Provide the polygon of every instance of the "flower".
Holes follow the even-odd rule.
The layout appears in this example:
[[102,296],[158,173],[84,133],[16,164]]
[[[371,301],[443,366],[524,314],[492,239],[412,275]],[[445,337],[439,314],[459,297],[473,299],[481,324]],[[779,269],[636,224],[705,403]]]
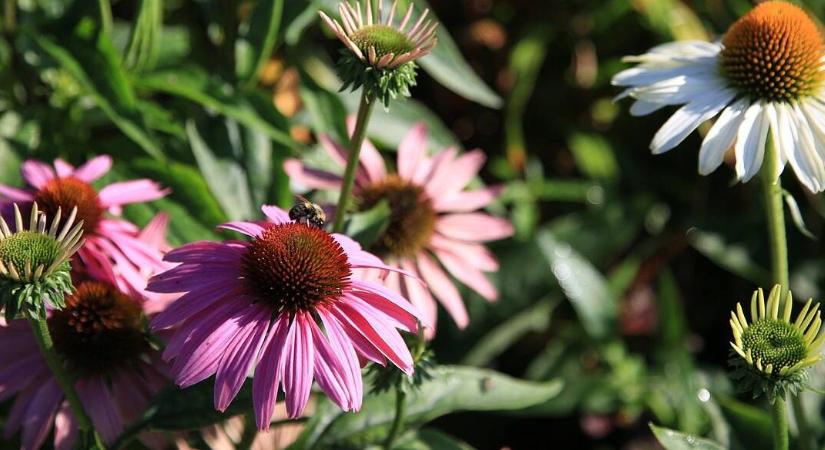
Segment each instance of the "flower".
[[[388,286],[403,293],[422,311],[433,326],[437,318],[435,297],[446,309],[459,327],[465,327],[469,320],[461,295],[443,269],[487,300],[495,300],[499,293],[483,273],[498,271],[498,262],[482,243],[511,236],[514,228],[507,220],[477,211],[494,201],[501,191],[499,185],[471,191],[464,190],[483,165],[486,155],[480,150],[474,150],[459,156],[455,147],[438,152],[431,158],[427,156],[427,133],[425,124],[418,124],[405,136],[398,148],[397,173],[389,173],[381,156],[369,141],[365,141],[353,191],[356,203],[361,210],[368,210],[382,200],[386,200],[391,210],[389,225],[372,250],[393,266],[415,274],[428,283],[430,290],[409,279],[390,273],[386,279]],[[292,179],[310,188],[333,190],[340,189],[342,177],[305,166],[300,160],[290,159],[285,164],[285,169]],[[346,150],[326,136],[320,136],[322,147],[340,166],[344,167]]]
[[736,307],[736,311],[731,313],[730,323],[734,339],[731,345],[735,353],[732,363],[736,369],[735,377],[744,380],[742,386],[748,390],[752,390],[756,396],[764,392],[768,394],[772,401],[778,395],[784,398],[784,394],[787,389],[797,391],[805,380],[805,369],[814,365],[823,359],[819,350],[825,338],[825,334],[819,334],[822,322],[818,303],[811,308],[813,301],[809,299],[795,321],[791,322],[793,300],[791,292],[788,290],[782,306],[782,288],[777,284],[771,291],[766,304],[762,289],[754,292],[751,300],[750,311],[751,319],[749,324],[740,303]]
[[368,268],[391,270],[376,257],[363,251],[357,243],[343,235],[330,234],[311,224],[292,222],[286,212],[276,207],[264,206],[263,210],[272,223],[232,222],[221,227],[248,235],[252,241],[198,242],[185,245],[167,254],[166,260],[180,265],[151,279],[148,290],[163,293],[185,293],[154,319],[151,328],[158,330],[176,326],[162,357],[173,361],[172,370],[177,384],[186,388],[215,374],[214,404],[216,409],[224,411],[239,391],[248,373],[254,366],[253,399],[257,425],[261,429],[268,428],[279,390],[283,387],[288,415],[293,418],[299,416],[307,404],[313,379],[343,410],[359,410],[363,392],[359,357],[385,365],[388,360],[409,374],[413,371],[413,358],[397,329],[416,333],[420,314],[404,298],[380,285],[359,279],[353,269]]
[[93,278],[114,279],[118,288],[133,295],[141,295],[146,284],[146,275],[143,271],[154,272],[164,269],[161,251],[140,239],[138,227],[128,221],[106,215],[106,212],[119,215],[122,205],[156,200],[166,195],[167,191],[161,189],[158,184],[147,179],[134,180],[109,184],[98,191],[91,184],[109,171],[113,160],[104,155],[92,159],[77,169],[58,158],[53,167],[34,160],[25,161],[21,169],[22,176],[29,186],[27,190],[0,185],[0,208],[3,201],[23,204],[36,201],[42,210],[51,216],[59,210],[68,211],[77,207],[77,219],[84,222],[85,243],[78,251],[78,260],[74,269],[86,271]]
[[[57,351],[64,359],[68,369],[79,375],[75,385],[78,394],[96,429],[106,443],[110,444],[122,433],[124,426],[140,418],[150,399],[165,385],[167,378],[159,353],[151,344],[143,325],[144,320],[140,302],[117,289],[114,285],[98,281],[85,280],[79,283],[75,293],[67,297],[65,310],[51,312],[47,323]],[[78,436],[76,420],[56,381],[40,353],[32,332],[25,321],[0,322],[0,401],[16,395],[5,425],[5,439],[21,431],[21,449],[40,449],[54,426],[54,445],[56,449],[72,449]],[[158,438],[144,433],[140,438],[150,447]]]
[[427,20],[429,10],[425,9],[416,21],[412,18],[414,7],[412,2],[398,25],[394,24],[397,0],[392,5],[385,19],[383,9],[383,1],[379,0],[377,14],[373,11],[372,0],[366,0],[363,15],[360,1],[353,7],[348,1],[339,3],[338,8],[340,21],[332,19],[323,12],[319,12],[321,18],[347,48],[339,63],[339,70],[344,81],[344,89],[350,87],[354,90],[363,86],[365,91],[376,96],[388,107],[389,99],[399,96],[410,96],[409,87],[414,86],[416,73],[414,61],[430,53],[437,43],[436,30],[439,23]]
[[69,260],[83,243],[83,223],[78,223],[72,228],[77,211],[73,208],[69,217],[60,229],[62,211],[59,207],[47,230],[47,216],[40,211],[36,202],[31,209],[28,229],[25,228],[23,218],[17,204],[13,204],[15,229],[13,233],[4,218],[0,217],[0,305],[3,306],[6,319],[11,320],[21,313],[32,318],[45,318],[47,302],[52,308],[62,309],[64,305],[64,296],[73,290],[69,265]]
[[825,43],[819,27],[799,6],[779,1],[768,1],[758,5],[731,26],[720,42],[710,43],[696,41],[674,42],[655,47],[646,54],[626,59],[639,65],[616,74],[613,85],[628,87],[618,98],[630,96],[636,100],[630,110],[632,115],[646,115],[668,105],[682,105],[658,131],[651,142],[652,153],[659,154],[674,148],[702,123],[721,113],[701,144],[698,169],[705,176],[720,166],[727,150],[733,145],[736,158],[735,171],[738,179],[748,181],[760,170],[768,143],[774,145],[778,171],[770,175],[777,179],[786,161],[790,164],[801,183],[814,193],[825,190],[825,85]]

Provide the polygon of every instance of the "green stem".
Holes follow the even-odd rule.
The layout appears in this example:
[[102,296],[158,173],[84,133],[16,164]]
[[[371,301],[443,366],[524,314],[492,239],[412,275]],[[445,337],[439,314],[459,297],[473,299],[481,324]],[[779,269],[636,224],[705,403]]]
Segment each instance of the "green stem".
[[773,425],[773,436],[774,450],[788,450],[789,444],[787,419],[785,401],[781,397],[777,397],[773,403],[771,409]]
[[[790,289],[789,280],[788,255],[784,214],[782,186],[779,179],[774,180],[774,174],[778,172],[777,161],[774,148],[769,139],[767,144],[765,157],[761,173],[766,217],[771,255],[771,263],[772,283],[781,285],[783,290]],[[798,429],[800,450],[811,450],[811,431],[799,396],[792,395],[791,400]]]
[[333,228],[333,232],[341,232],[343,228],[345,216],[351,203],[351,194],[355,177],[359,163],[360,150],[365,136],[368,122],[371,114],[375,98],[365,91],[362,94],[354,130],[350,142],[348,157],[339,198],[335,220]]
[[97,448],[104,448],[99,437],[95,432],[92,423],[83,406],[74,386],[74,381],[70,375],[65,371],[60,357],[56,351],[45,319],[37,319],[30,317],[28,319],[41,352],[47,364],[68,402],[78,425],[81,434],[87,435],[94,432],[94,442]]
[[385,450],[391,450],[395,442],[401,431],[405,414],[406,406],[406,395],[400,382],[396,388],[396,393],[395,416],[389,432],[386,438],[384,445]]

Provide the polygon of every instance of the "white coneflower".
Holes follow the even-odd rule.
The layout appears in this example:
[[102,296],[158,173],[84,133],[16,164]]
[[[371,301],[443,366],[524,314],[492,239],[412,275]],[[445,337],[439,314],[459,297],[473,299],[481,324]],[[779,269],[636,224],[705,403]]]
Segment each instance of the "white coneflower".
[[383,1],[379,0],[377,11],[373,9],[372,0],[366,0],[363,9],[359,1],[354,6],[348,2],[339,3],[338,8],[340,21],[331,18],[323,12],[319,12],[321,18],[347,48],[339,62],[340,72],[344,82],[344,89],[349,88],[356,89],[362,86],[387,106],[389,99],[399,96],[409,96],[409,87],[415,85],[415,61],[431,52],[437,43],[436,31],[438,23],[427,19],[430,10],[426,9],[417,19],[413,18],[414,7],[411,3],[405,15],[396,23],[397,0],[392,5],[387,15],[383,10]]
[[795,5],[779,1],[768,1],[757,6],[730,26],[720,43],[690,41],[669,43],[656,47],[645,54],[626,59],[639,65],[616,74],[612,84],[628,87],[618,98],[631,97],[636,100],[630,110],[633,115],[646,115],[668,105],[682,105],[660,129],[651,142],[652,153],[659,154],[674,148],[702,123],[721,113],[703,141],[699,156],[699,172],[705,176],[720,166],[728,149],[733,145],[736,158],[735,170],[739,180],[748,181],[760,170],[769,138],[774,147],[778,171],[771,176],[778,177],[787,161],[799,179],[813,193],[825,190],[825,56],[825,42],[819,28],[805,11]]
[[77,212],[75,207],[66,222],[60,228],[61,210],[58,211],[47,227],[47,217],[33,203],[27,229],[18,205],[14,204],[15,232],[11,229],[4,219],[0,216],[0,304],[4,307],[7,320],[15,318],[19,313],[45,319],[45,302],[60,310],[64,304],[64,294],[72,292],[69,259],[83,244],[83,222],[73,225]]

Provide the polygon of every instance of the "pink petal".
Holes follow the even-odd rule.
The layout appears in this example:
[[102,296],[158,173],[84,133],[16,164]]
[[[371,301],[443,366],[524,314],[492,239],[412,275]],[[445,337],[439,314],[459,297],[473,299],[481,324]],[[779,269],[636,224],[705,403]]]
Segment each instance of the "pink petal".
[[151,247],[159,250],[165,252],[171,249],[166,239],[170,218],[168,214],[164,212],[160,212],[153,217],[144,227],[140,232],[137,238]]
[[28,184],[37,189],[40,189],[56,176],[52,168],[48,165],[35,160],[26,160],[21,167],[21,174],[23,178]]
[[471,242],[488,241],[506,238],[511,236],[514,230],[513,227],[507,220],[484,213],[461,213],[457,214],[450,214],[439,217],[436,222],[436,231],[447,237]]
[[[373,282],[366,282],[353,280],[352,285],[353,293],[374,307],[394,318],[398,321],[405,324],[404,329],[414,334],[417,330],[416,319],[422,321],[425,326],[429,326],[421,311],[407,299],[392,290]],[[414,283],[418,281],[411,281]]]
[[287,334],[290,329],[288,314],[282,313],[274,322],[262,346],[261,357],[256,368],[253,381],[253,398],[256,421],[259,431],[268,429],[274,412],[284,363],[287,345]]
[[23,190],[3,185],[0,185],[0,199],[7,200],[12,202],[21,203],[27,203],[33,201],[33,196],[30,192]]
[[496,289],[493,285],[482,272],[474,268],[465,261],[448,252],[436,252],[436,256],[444,266],[454,277],[486,299],[492,301],[498,299],[498,293]]
[[[375,147],[369,140],[365,138],[361,147],[359,157],[360,166],[364,171],[367,177],[370,182],[376,182],[380,181],[386,177],[386,167],[383,159],[378,151]],[[356,121],[356,117],[350,114],[347,118],[348,137],[351,137],[354,132]]]
[[295,159],[289,159],[284,162],[284,170],[292,181],[302,186],[310,189],[331,190],[337,190],[341,188],[342,179],[340,176],[321,170],[308,167],[299,160]]
[[452,239],[436,234],[434,234],[431,239],[430,246],[436,254],[443,252],[449,252],[468,264],[482,271],[491,272],[499,270],[499,263],[490,251],[482,244],[465,242]]
[[54,161],[54,165],[56,172],[58,178],[65,178],[71,176],[74,172],[74,166],[59,158]]
[[315,348],[314,359],[314,376],[319,386],[329,397],[334,402],[344,411],[349,411],[351,408],[350,392],[348,391],[344,377],[346,370],[334,351],[332,349],[326,338],[317,325],[313,320],[308,320],[308,326],[312,334],[312,340]]
[[[348,323],[346,323],[337,316],[340,312],[333,309],[323,310],[321,314],[322,319],[330,323],[334,323],[345,332],[346,338],[352,345],[358,356],[382,365],[386,365],[387,359],[380,350],[365,337],[359,333]],[[326,315],[322,314],[326,311]]]
[[112,158],[107,155],[100,155],[90,160],[75,170],[73,176],[85,182],[90,183],[95,181],[107,173],[112,168]]
[[147,179],[129,181],[114,183],[103,188],[99,193],[99,199],[103,207],[108,208],[125,204],[145,202],[156,200],[167,195],[170,191],[162,189],[158,183]]
[[224,262],[229,263],[239,262],[243,254],[245,254],[247,244],[240,241],[213,242],[209,241],[199,241],[186,244],[169,252],[165,257],[165,261],[176,263]]
[[55,450],[72,450],[78,434],[78,426],[69,405],[68,401],[64,401],[57,414],[55,420],[54,444]]
[[[326,152],[336,163],[342,167],[346,167],[346,160],[349,153],[348,149],[342,145],[334,141],[328,136],[328,135],[322,134],[318,136],[322,147]],[[369,177],[364,168],[360,163],[356,170],[355,181],[356,186],[362,186],[369,183]]]
[[355,333],[359,334],[365,338],[373,345],[386,357],[407,374],[411,374],[413,370],[412,358],[404,341],[395,329],[367,311],[350,302],[344,302],[337,304],[333,310],[336,316],[348,329],[348,335]]
[[486,158],[484,154],[481,150],[473,150],[462,155],[450,163],[442,166],[444,169],[437,172],[425,185],[427,192],[433,197],[449,195],[453,193],[461,191],[477,174],[482,166]]
[[51,428],[56,414],[61,402],[63,394],[56,382],[52,377],[48,381],[41,385],[35,394],[27,400],[28,404],[25,417],[22,424],[21,448],[25,450],[30,449],[37,449],[41,448],[47,437]]
[[500,185],[467,192],[465,191],[446,195],[434,197],[433,206],[437,212],[471,212],[485,207],[497,199],[504,187]]
[[308,401],[313,380],[314,364],[314,354],[315,350],[309,322],[313,320],[306,312],[296,312],[288,334],[285,349],[285,361],[283,369],[283,380],[288,418],[295,418],[301,415]]
[[465,306],[457,289],[438,264],[423,252],[417,254],[418,267],[421,274],[424,279],[428,284],[430,289],[433,294],[445,308],[456,323],[459,328],[465,328],[469,322],[468,315]]
[[[425,286],[418,282],[413,280],[391,274],[387,281],[390,281],[392,276],[398,278],[397,282],[399,286],[400,291],[403,292],[413,305],[422,312],[422,323],[427,324],[425,330],[425,338],[432,339],[435,334],[437,323],[437,303]],[[400,264],[410,270],[418,272],[414,262],[402,260]]]
[[[416,173],[416,181],[424,185],[428,192],[432,192],[427,186],[434,185],[438,185],[449,179],[452,175],[452,164],[458,153],[456,147],[449,147],[436,154],[432,159],[429,167],[429,171],[422,179],[420,173]],[[420,168],[427,167],[422,164]]]
[[245,315],[238,318],[242,326],[228,344],[219,363],[215,381],[214,406],[219,411],[224,411],[240,390],[253,364],[258,358],[259,351],[269,325],[269,318],[271,311],[268,307],[258,306],[248,311]]
[[404,138],[399,145],[397,158],[398,166],[397,168],[399,176],[410,181],[415,174],[422,160],[426,159],[427,145],[427,129],[425,123],[421,122],[413,127]]
[[233,221],[218,226],[219,229],[223,229],[228,230],[239,232],[248,236],[253,237],[257,237],[266,229],[261,225],[253,222],[241,221]]
[[291,223],[292,221],[289,216],[288,212],[276,206],[272,205],[263,205],[261,208],[263,212],[272,223],[277,224]]
[[217,283],[213,286],[208,286],[188,292],[173,302],[162,312],[155,317],[151,323],[151,327],[155,331],[170,327],[189,318],[190,317],[221,301],[231,301],[238,293],[238,286],[233,284]]
[[344,370],[341,374],[347,389],[350,394],[350,410],[359,410],[362,404],[363,390],[363,384],[360,365],[358,359],[355,349],[352,343],[337,320],[332,317],[324,310],[319,310],[318,312],[326,332],[331,350],[337,355],[342,365]]
[[118,412],[104,380],[98,376],[89,376],[79,380],[76,385],[77,391],[83,405],[92,420],[95,429],[99,432],[102,439],[107,443],[112,443],[123,430],[123,422]]

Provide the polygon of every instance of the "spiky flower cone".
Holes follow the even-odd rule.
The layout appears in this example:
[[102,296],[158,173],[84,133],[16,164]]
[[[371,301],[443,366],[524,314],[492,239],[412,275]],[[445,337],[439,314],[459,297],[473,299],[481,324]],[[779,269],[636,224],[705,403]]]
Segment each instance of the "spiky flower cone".
[[790,291],[782,298],[782,288],[777,284],[771,291],[766,303],[762,289],[755,291],[752,297],[750,308],[750,323],[746,317],[741,304],[737,304],[736,310],[732,312],[730,322],[734,340],[731,345],[735,353],[730,361],[735,370],[733,376],[741,381],[741,390],[750,390],[755,397],[765,393],[772,402],[778,397],[783,398],[787,392],[796,393],[803,387],[807,377],[806,369],[818,363],[822,358],[819,349],[825,338],[825,334],[819,334],[822,322],[819,302],[813,306],[813,301],[809,299],[795,320],[791,321],[793,299]]
[[59,209],[50,222],[44,213],[39,210],[35,202],[31,210],[27,228],[18,206],[14,204],[15,232],[11,229],[4,219],[0,216],[0,304],[4,309],[6,320],[11,320],[19,316],[45,319],[47,302],[52,308],[60,309],[64,308],[64,295],[72,291],[69,259],[83,244],[83,222],[74,223],[77,212],[75,207],[61,228],[60,224],[62,213]]
[[430,53],[437,43],[436,30],[438,23],[427,19],[429,10],[425,9],[417,19],[413,18],[414,5],[410,4],[405,15],[396,23],[397,0],[392,5],[386,15],[383,9],[383,0],[378,0],[378,11],[373,11],[373,0],[366,0],[363,9],[360,0],[353,6],[347,1],[338,4],[339,20],[332,19],[323,12],[319,12],[322,19],[346,47],[339,62],[339,70],[344,82],[343,89],[350,88],[354,90],[361,87],[372,97],[378,98],[387,108],[390,99],[400,96],[406,97],[410,95],[409,88],[415,85],[416,66],[414,61]]

